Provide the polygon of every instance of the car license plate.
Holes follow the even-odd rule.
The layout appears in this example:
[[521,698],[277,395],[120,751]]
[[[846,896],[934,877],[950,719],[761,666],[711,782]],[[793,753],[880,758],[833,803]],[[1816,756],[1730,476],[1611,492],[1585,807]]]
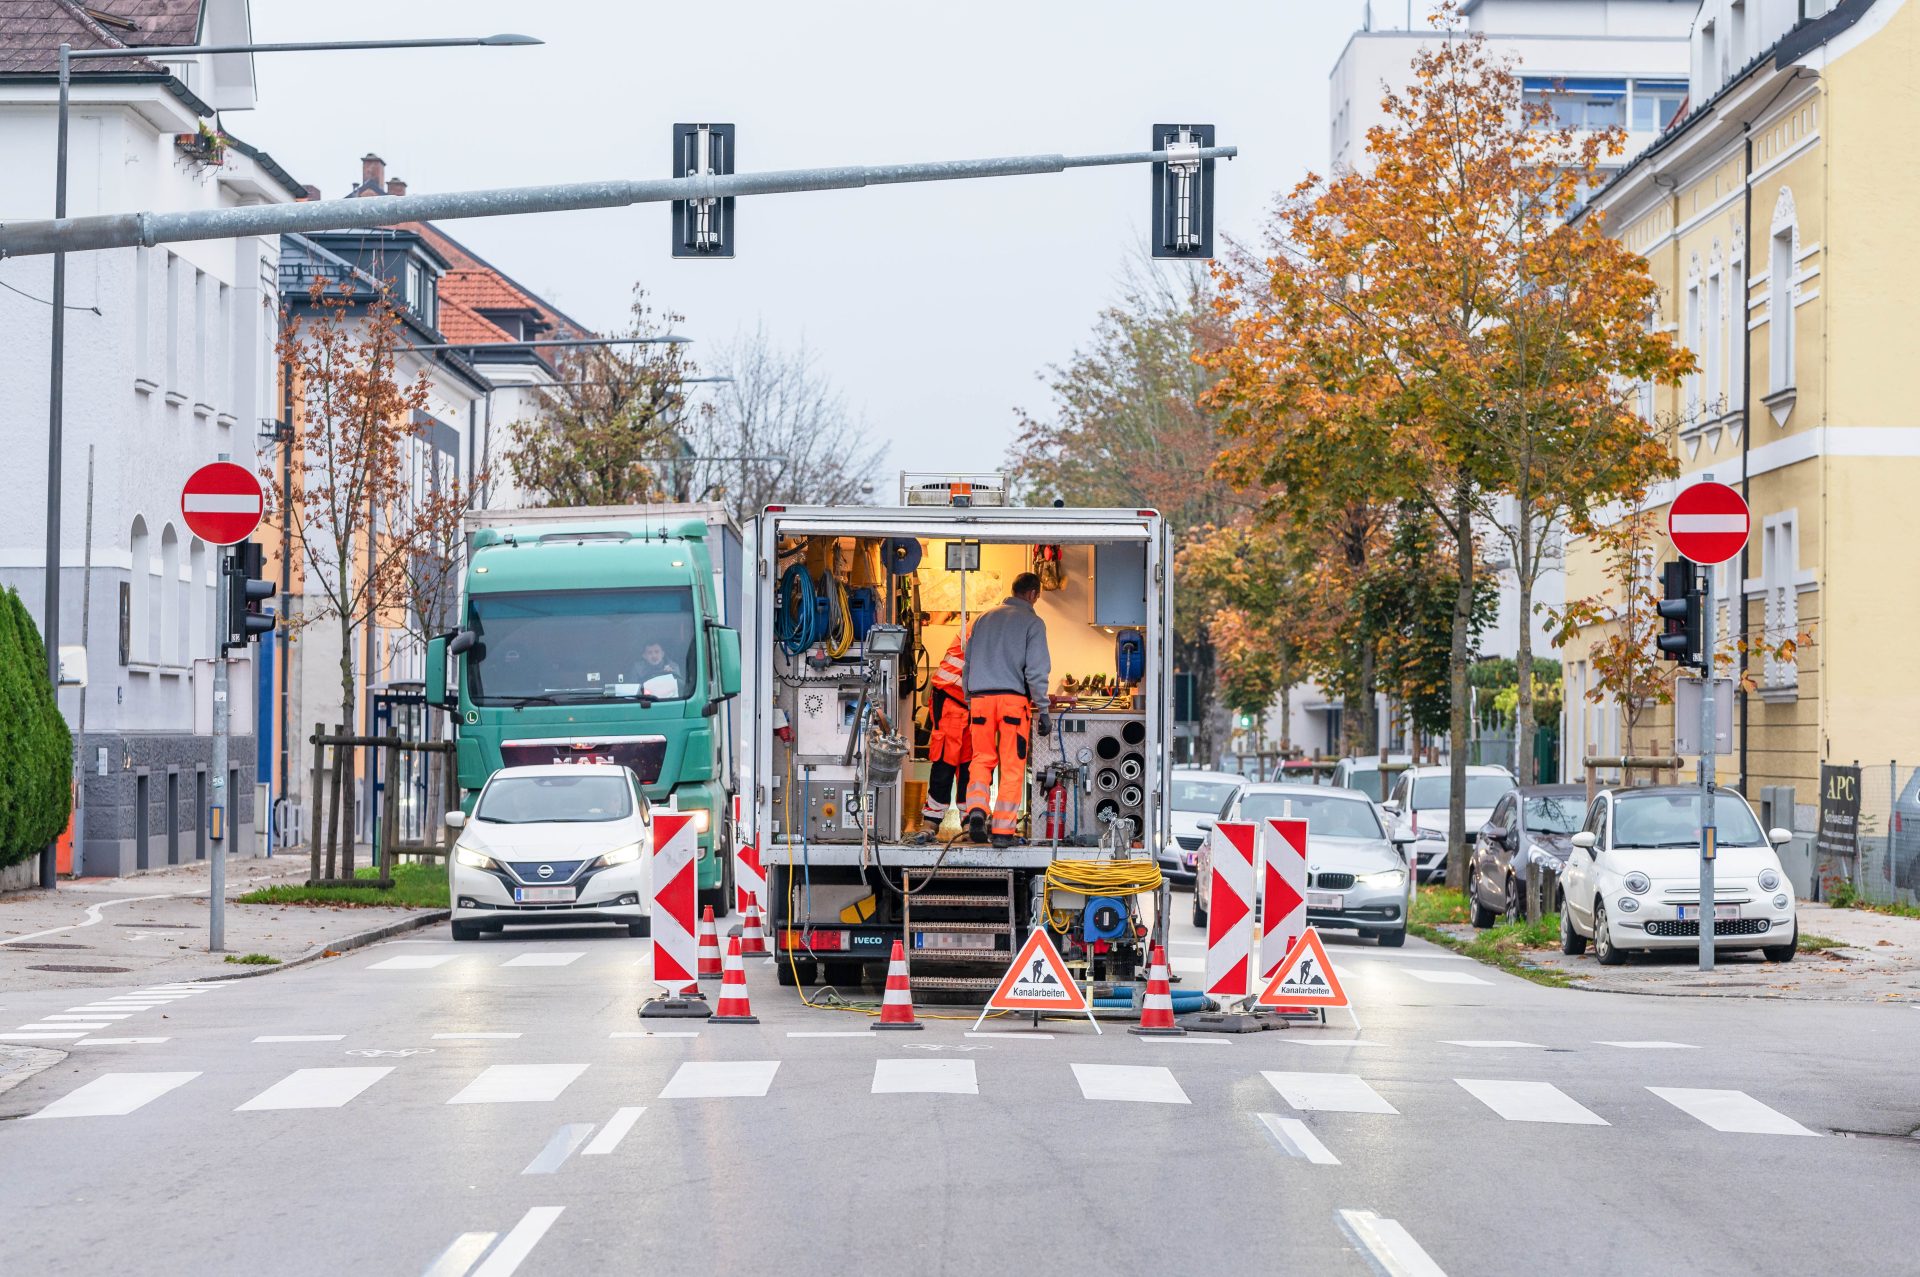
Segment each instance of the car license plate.
[[1340,893],[1312,892],[1307,893],[1306,902],[1309,907],[1339,910],[1344,907],[1344,895]]
[[521,903],[539,903],[570,902],[575,899],[575,889],[569,885],[557,887],[518,887],[514,889],[515,901]]
[[927,931],[916,933],[916,950],[970,950],[993,949],[995,941],[994,936],[986,933],[959,933]]
[[[1739,905],[1715,905],[1714,916],[1716,920],[1738,920],[1740,916]],[[1683,921],[1691,918],[1697,921],[1701,915],[1699,907],[1680,906],[1675,909],[1677,918]]]

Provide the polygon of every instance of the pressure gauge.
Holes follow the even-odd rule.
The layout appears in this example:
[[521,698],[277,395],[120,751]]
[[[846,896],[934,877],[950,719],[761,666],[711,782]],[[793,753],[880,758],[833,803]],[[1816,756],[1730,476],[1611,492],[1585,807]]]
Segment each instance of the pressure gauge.
[[1083,746],[1077,752],[1076,759],[1079,763],[1084,764],[1089,763],[1092,759],[1092,752],[1089,747]]

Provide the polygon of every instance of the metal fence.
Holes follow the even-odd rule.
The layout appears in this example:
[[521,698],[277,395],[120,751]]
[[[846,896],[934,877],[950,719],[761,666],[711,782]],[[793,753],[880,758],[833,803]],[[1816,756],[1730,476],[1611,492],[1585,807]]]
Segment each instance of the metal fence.
[[1823,808],[1845,805],[1840,795],[1817,794],[1810,821],[1803,820],[1795,833],[1806,833],[1812,846],[1812,860],[1821,898],[1827,898],[1838,883],[1847,883],[1862,898],[1875,903],[1920,904],[1920,768],[1894,761],[1881,763],[1829,759],[1829,763],[1859,768],[1857,830],[1851,855],[1833,846],[1846,840],[1829,839],[1824,848],[1819,835]]

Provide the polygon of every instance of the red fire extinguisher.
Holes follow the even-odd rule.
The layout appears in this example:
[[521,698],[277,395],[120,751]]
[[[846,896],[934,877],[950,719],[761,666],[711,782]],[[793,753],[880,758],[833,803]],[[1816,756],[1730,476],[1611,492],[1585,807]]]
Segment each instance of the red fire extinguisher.
[[1066,838],[1067,795],[1064,781],[1056,776],[1047,792],[1045,827],[1048,841],[1057,841]]

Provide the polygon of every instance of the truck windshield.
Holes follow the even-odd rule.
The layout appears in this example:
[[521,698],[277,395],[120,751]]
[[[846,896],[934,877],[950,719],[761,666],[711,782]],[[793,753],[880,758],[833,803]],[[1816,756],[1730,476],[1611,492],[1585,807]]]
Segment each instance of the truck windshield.
[[697,632],[691,591],[685,588],[647,588],[620,590],[563,590],[472,595],[471,624],[479,639],[468,656],[467,681],[471,700],[478,706],[575,703],[616,700],[645,703],[684,699],[693,693]]

